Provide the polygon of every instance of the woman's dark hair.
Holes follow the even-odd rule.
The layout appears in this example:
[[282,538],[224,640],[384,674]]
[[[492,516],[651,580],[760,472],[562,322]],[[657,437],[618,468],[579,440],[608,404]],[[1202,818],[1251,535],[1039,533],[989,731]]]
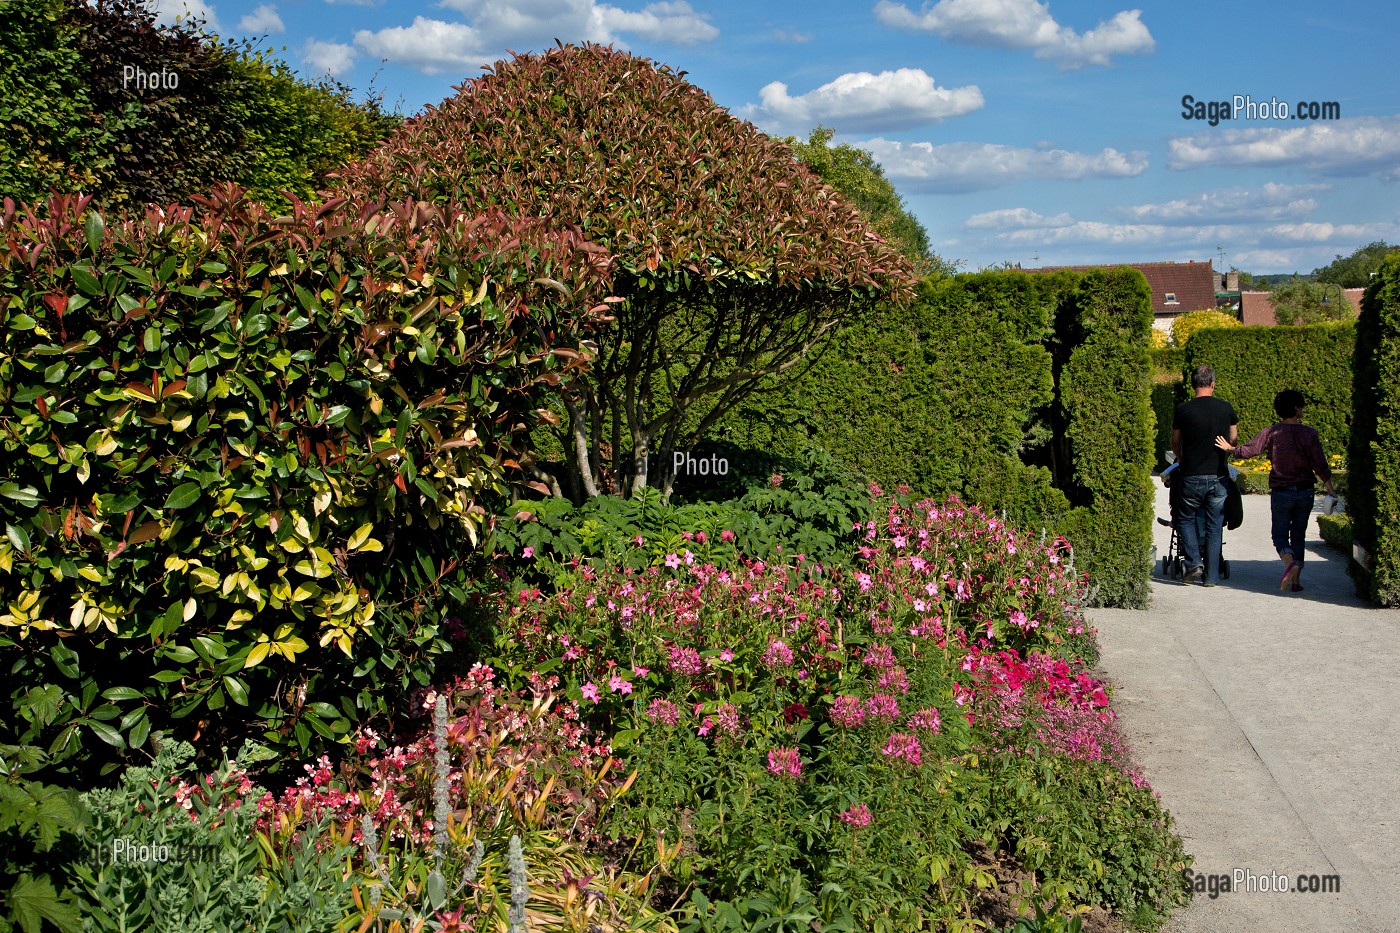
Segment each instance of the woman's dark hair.
[[1273,407],[1276,414],[1281,420],[1296,416],[1305,404],[1305,399],[1301,392],[1290,389],[1279,392],[1274,399]]

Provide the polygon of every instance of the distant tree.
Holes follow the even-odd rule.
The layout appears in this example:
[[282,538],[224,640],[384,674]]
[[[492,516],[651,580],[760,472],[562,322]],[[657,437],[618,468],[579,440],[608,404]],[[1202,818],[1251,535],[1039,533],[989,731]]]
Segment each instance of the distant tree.
[[1232,269],[1232,271],[1237,271],[1239,276],[1239,283],[1241,291],[1267,291],[1271,288],[1271,283],[1267,278],[1259,277],[1245,271]]
[[926,228],[913,216],[873,155],[869,151],[844,143],[834,147],[829,145],[835,131],[819,125],[812,130],[807,143],[790,136],[785,139],[799,159],[827,183],[849,199],[861,212],[875,231],[898,248],[921,277],[936,273],[952,274],[956,265],[937,255],[932,249]]
[[1271,296],[1275,311],[1275,323],[1282,325],[1313,324],[1329,321],[1350,319],[1356,317],[1356,309],[1340,294],[1341,286],[1336,283],[1324,285],[1296,277],[1290,281],[1273,289]]
[[1344,258],[1339,253],[1331,264],[1314,270],[1312,276],[1315,281],[1340,285],[1345,288],[1366,287],[1369,283],[1371,274],[1377,271],[1386,256],[1395,251],[1400,250],[1400,246],[1393,246],[1378,240],[1359,248]]

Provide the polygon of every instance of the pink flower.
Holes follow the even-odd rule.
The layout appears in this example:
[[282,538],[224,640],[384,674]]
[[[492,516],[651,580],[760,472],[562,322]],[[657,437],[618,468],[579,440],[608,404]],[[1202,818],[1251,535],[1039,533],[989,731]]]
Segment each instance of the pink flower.
[[633,540],[636,545],[640,546],[644,545],[644,539],[642,535],[637,535]]
[[857,804],[841,814],[840,819],[844,822],[854,827],[864,827],[869,825],[872,821],[872,816],[868,807],[863,804]]
[[831,720],[842,727],[851,728],[857,728],[863,723],[865,716],[865,711],[858,697],[842,695],[837,697],[832,706],[831,715]]
[[893,721],[899,718],[900,714],[899,704],[896,698],[888,694],[878,693],[868,698],[864,705],[864,711],[866,716],[873,719],[885,719]]
[[721,532],[721,540],[724,542],[731,542],[735,540],[735,536],[733,532],[727,529],[726,529]]
[[640,678],[647,676],[650,672],[649,668],[638,666],[634,666],[633,673],[635,677]]
[[781,746],[769,750],[767,758],[767,769],[770,774],[779,777],[788,777],[795,780],[801,777],[802,767],[800,758],[797,748]]
[[696,677],[702,675],[706,668],[696,649],[689,647],[682,648],[674,645],[669,648],[668,667],[672,672],[682,676]]
[[912,715],[908,722],[909,726],[916,729],[924,729],[937,734],[941,728],[940,714],[937,708],[930,707],[921,710]]
[[674,726],[678,724],[680,716],[680,711],[673,702],[658,698],[653,700],[647,709],[647,716],[653,721],[666,726]]
[[738,736],[742,730],[740,717],[736,705],[725,703],[718,708],[716,716],[716,722],[720,733],[731,736]]
[[703,544],[707,543],[708,539],[707,534],[701,530],[700,532],[696,533],[695,539],[699,544]]
[[897,760],[901,760],[913,765],[919,765],[921,761],[921,747],[916,736],[908,733],[894,733],[889,738],[882,752],[885,756]]
[[681,563],[681,558],[675,554],[668,554],[665,558],[665,565],[671,569],[678,569]]
[[871,645],[862,659],[864,664],[879,668],[890,668],[895,666],[895,658],[892,650],[888,645]]
[[596,702],[598,701],[599,691],[597,685],[591,682],[586,682],[580,689],[583,697]]
[[528,546],[523,549],[522,556],[525,558],[532,558],[535,552],[533,546]]
[[721,650],[720,657],[721,661],[726,662],[732,662],[734,658],[734,654],[732,650],[728,649]]
[[858,573],[856,576],[857,581],[862,592],[869,591],[873,585],[871,577],[867,574],[863,573]]
[[633,690],[632,684],[617,675],[613,675],[610,680],[609,684],[611,691],[615,693],[630,694]]
[[769,644],[762,658],[762,663],[770,668],[791,666],[795,657],[792,651],[783,641],[777,640]]

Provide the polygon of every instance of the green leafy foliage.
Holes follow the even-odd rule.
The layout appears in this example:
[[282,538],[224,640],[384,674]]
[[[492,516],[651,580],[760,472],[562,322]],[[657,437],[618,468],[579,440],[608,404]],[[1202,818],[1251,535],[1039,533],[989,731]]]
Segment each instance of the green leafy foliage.
[[266,858],[271,847],[258,841],[259,790],[246,781],[250,760],[225,762],[204,782],[190,770],[195,749],[186,743],[167,743],[149,767],[129,767],[116,788],[90,791],[84,798],[91,822],[85,833],[86,858],[74,867],[87,932],[108,933],[138,929],[161,933],[184,931],[276,931],[280,933],[320,933],[341,928],[351,900],[351,882],[343,868],[352,848],[331,831],[328,820],[315,821],[275,859]]
[[1259,326],[1197,331],[1185,348],[1184,372],[1206,363],[1215,370],[1218,394],[1232,404],[1239,418],[1239,437],[1242,443],[1279,419],[1273,409],[1273,399],[1280,390],[1293,389],[1302,392],[1307,400],[1303,421],[1317,429],[1328,455],[1346,450],[1352,406],[1352,361],[1356,340],[1356,326],[1347,322],[1295,327]]
[[1356,328],[1351,436],[1347,451],[1348,489],[1347,511],[1351,518],[1354,541],[1369,553],[1373,565],[1368,569],[1353,561],[1350,567],[1360,593],[1384,606],[1400,606],[1400,256],[1389,255],[1365,294]]
[[308,83],[295,78],[285,64],[250,44],[222,44],[191,20],[157,26],[155,12],[142,0],[42,0],[0,4],[0,125],[6,126],[7,144],[0,152],[0,194],[21,201],[42,201],[51,191],[92,193],[107,212],[140,212],[146,203],[186,202],[218,180],[235,180],[279,211],[287,208],[283,189],[304,200],[313,195],[330,171],[372,147],[399,121],[381,111],[377,101],[354,102],[345,87],[328,82]]
[[784,139],[801,162],[854,204],[875,231],[900,250],[918,275],[952,274],[955,266],[934,253],[925,228],[908,210],[902,198],[886,177],[883,169],[870,152],[846,143],[830,147],[833,130],[820,126],[814,129],[805,143],[792,136]]
[[1177,316],[1171,322],[1172,345],[1176,348],[1183,349],[1187,346],[1193,334],[1200,330],[1222,328],[1234,328],[1242,326],[1238,318],[1231,314],[1220,311],[1207,309],[1188,312]]
[[1332,263],[1314,270],[1311,276],[1315,282],[1341,285],[1345,288],[1363,288],[1369,285],[1373,274],[1379,271],[1386,257],[1396,252],[1400,247],[1391,245],[1382,240],[1366,244],[1344,257],[1338,254]]
[[1355,310],[1342,293],[1342,288],[1339,284],[1324,285],[1295,277],[1292,281],[1273,287],[1270,298],[1274,306],[1275,322],[1280,325],[1301,325],[1354,319]]
[[[852,552],[857,537],[852,525],[869,519],[873,503],[865,485],[820,451],[810,451],[804,461],[788,461],[785,473],[750,478],[750,487],[735,499],[681,504],[663,502],[658,491],[648,490],[630,500],[614,496],[598,496],[577,506],[563,499],[516,502],[497,523],[493,542],[499,552],[525,560],[531,575],[547,579],[561,579],[576,560],[598,561],[639,570],[662,564],[667,556],[690,552],[696,559],[722,566],[735,566],[742,555],[763,560],[782,559],[798,554],[822,564],[843,562]],[[738,460],[744,458],[743,452],[727,451]]]
[[56,929],[65,933],[76,933],[83,928],[77,898],[66,883],[69,862],[79,851],[78,835],[86,819],[77,792],[20,778],[16,772],[0,778],[0,931],[31,933]]
[[538,222],[467,216],[454,206],[329,202],[275,221],[231,186],[189,209],[158,211],[111,228],[79,198],[54,198],[41,217],[7,202],[0,233],[0,648],[16,715],[6,716],[1,741],[46,745],[57,759],[100,750],[102,759],[145,744],[154,727],[231,744],[250,731],[304,749],[346,733],[357,717],[389,714],[395,692],[429,682],[441,640],[434,601],[466,599],[464,564],[491,505],[519,475],[514,447],[534,418],[543,386],[567,378],[578,364],[577,343],[594,323],[606,282],[602,253],[573,234],[554,234]]
[[791,149],[731,115],[674,70],[601,45],[562,46],[539,55],[519,55],[464,85],[459,94],[404,126],[373,154],[342,172],[338,190],[429,200],[455,198],[515,216],[543,216],[574,224],[612,253],[619,297],[614,325],[599,334],[588,375],[563,392],[559,447],[568,461],[546,467],[556,492],[577,501],[609,490],[633,496],[648,484],[668,492],[672,484],[671,451],[687,448],[766,376],[795,366],[822,335],[878,298],[908,296],[913,272],[898,250],[872,231],[854,207],[794,159]]

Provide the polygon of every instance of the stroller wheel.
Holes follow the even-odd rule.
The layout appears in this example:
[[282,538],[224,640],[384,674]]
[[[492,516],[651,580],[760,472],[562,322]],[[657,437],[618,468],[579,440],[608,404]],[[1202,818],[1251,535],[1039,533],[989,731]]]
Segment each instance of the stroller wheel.
[[1161,575],[1165,578],[1170,579],[1171,577],[1172,563],[1170,558],[1165,556],[1160,560],[1161,568]]
[[1230,565],[1228,560],[1222,559],[1220,567],[1220,574],[1222,579],[1230,579]]

